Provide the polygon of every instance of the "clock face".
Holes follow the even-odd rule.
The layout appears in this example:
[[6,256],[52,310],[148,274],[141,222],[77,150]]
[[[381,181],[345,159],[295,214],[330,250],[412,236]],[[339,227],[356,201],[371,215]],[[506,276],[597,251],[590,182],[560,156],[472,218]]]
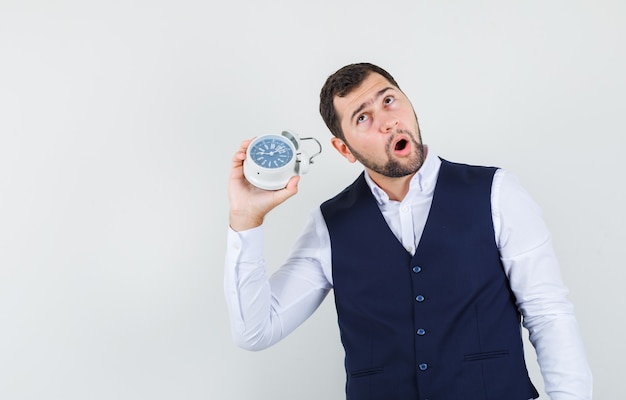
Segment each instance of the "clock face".
[[254,143],[250,150],[251,159],[259,166],[270,169],[280,168],[288,164],[294,156],[292,147],[288,144],[284,138],[277,136],[270,136]]

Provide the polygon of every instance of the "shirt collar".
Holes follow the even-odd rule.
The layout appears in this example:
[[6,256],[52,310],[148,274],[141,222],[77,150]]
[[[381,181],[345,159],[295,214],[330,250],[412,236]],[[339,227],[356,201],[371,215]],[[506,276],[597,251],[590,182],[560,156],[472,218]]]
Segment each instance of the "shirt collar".
[[[417,172],[411,179],[409,189],[409,193],[416,191],[423,192],[434,190],[434,186],[441,164],[441,160],[430,146],[424,145],[424,148],[426,156],[424,163]],[[379,205],[384,205],[390,202],[389,197],[372,179],[366,171],[365,176],[366,181],[372,193]]]

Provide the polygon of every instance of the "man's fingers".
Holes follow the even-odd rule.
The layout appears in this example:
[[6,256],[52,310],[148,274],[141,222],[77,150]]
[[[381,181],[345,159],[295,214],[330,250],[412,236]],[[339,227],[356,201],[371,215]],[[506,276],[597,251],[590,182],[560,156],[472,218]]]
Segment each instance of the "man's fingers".
[[238,151],[234,154],[233,161],[235,162],[239,162],[245,159],[246,155],[247,149],[252,139],[249,139],[242,142]]

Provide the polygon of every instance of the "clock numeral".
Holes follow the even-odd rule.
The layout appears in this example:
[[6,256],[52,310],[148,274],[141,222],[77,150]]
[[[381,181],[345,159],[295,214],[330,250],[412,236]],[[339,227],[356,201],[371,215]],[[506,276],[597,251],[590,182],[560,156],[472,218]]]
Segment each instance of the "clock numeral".
[[252,148],[250,153],[253,160],[260,166],[267,168],[279,168],[287,165],[293,156],[292,149],[283,142],[283,141],[275,139],[270,139],[257,144]]

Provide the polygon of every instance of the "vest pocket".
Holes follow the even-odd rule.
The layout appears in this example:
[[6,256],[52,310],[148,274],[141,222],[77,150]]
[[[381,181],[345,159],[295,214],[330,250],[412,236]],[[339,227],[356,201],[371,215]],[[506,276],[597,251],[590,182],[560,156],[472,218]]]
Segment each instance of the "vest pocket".
[[384,368],[380,367],[378,368],[371,368],[352,371],[350,374],[351,378],[356,378],[365,377],[369,376],[383,373],[384,369]]
[[464,361],[470,362],[473,361],[477,361],[490,359],[497,358],[508,357],[509,353],[507,350],[502,350],[498,351],[483,352],[466,354],[464,357]]

